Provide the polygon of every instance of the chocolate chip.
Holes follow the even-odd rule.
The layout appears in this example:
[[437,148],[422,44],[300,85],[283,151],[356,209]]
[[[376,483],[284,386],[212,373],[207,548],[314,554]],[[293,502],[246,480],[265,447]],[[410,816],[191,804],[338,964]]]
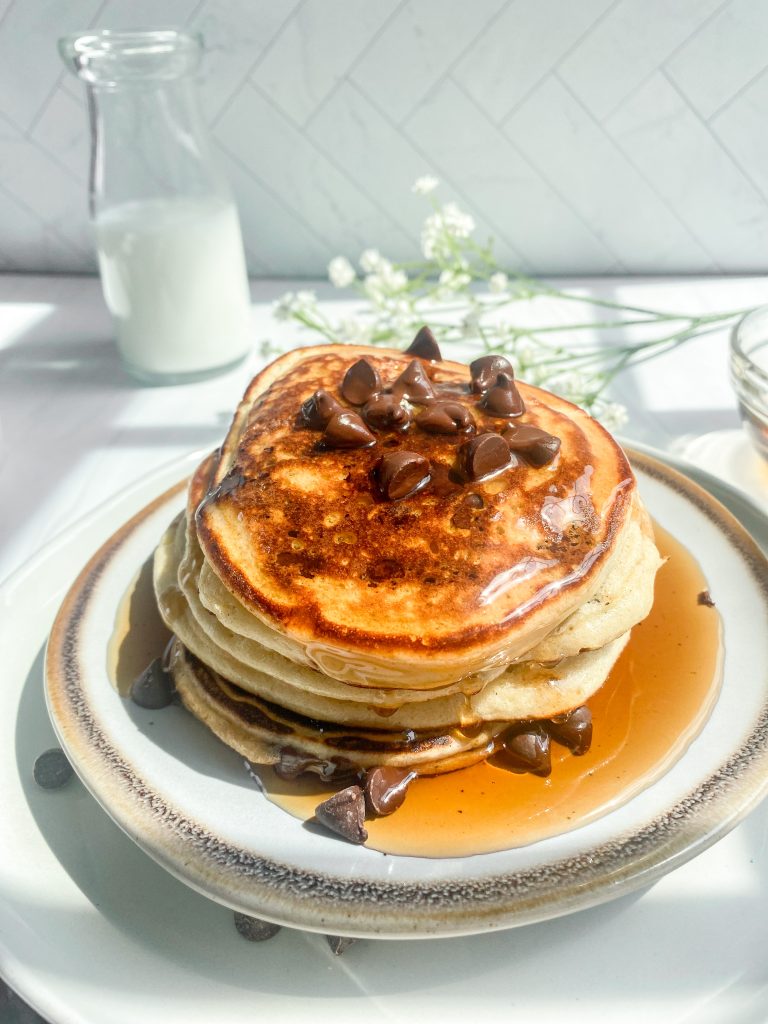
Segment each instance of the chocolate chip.
[[484,500],[480,494],[472,492],[472,493],[467,494],[464,500],[466,504],[473,508],[482,509],[485,504]]
[[590,749],[592,738],[592,718],[590,710],[585,706],[581,706],[569,712],[555,717],[547,722],[545,727],[552,739],[566,747],[576,756],[580,756],[586,753]]
[[170,674],[163,668],[162,659],[156,658],[150,664],[133,682],[130,691],[130,696],[134,703],[143,708],[153,710],[163,708],[169,705],[173,702],[175,691],[173,680]]
[[497,754],[497,759],[507,769],[517,773],[531,773],[541,777],[550,776],[551,769],[550,737],[539,724],[522,728],[514,727],[503,734],[501,747]]
[[267,921],[238,912],[234,912],[234,922],[236,930],[245,939],[252,942],[261,942],[272,938],[281,930],[281,926]]
[[310,429],[323,430],[333,416],[343,411],[343,407],[327,390],[319,389],[301,405],[301,416],[303,420]]
[[417,403],[431,402],[434,397],[434,390],[422,363],[417,360],[412,360],[392,385],[392,393],[399,398],[403,397]]
[[378,767],[367,771],[365,778],[364,789],[366,808],[370,815],[383,816],[391,814],[401,806],[405,799],[408,787],[417,774],[409,770],[390,767]]
[[500,435],[492,433],[484,433],[473,438],[462,446],[460,453],[460,460],[464,471],[467,477],[472,480],[478,480],[508,465],[511,461],[510,451],[505,441]]
[[363,791],[359,785],[352,785],[336,793],[315,808],[315,818],[328,829],[355,844],[362,844],[368,839],[368,833],[364,826],[365,814],[365,801]]
[[475,428],[475,420],[469,411],[462,405],[456,402],[440,402],[424,410],[416,419],[417,426],[429,433],[452,435],[460,433],[471,433]]
[[559,451],[561,443],[559,438],[540,428],[527,424],[521,424],[508,427],[502,435],[507,442],[511,451],[522,456],[527,463],[537,468],[544,466],[553,460]]
[[344,411],[334,415],[328,423],[323,434],[323,443],[327,448],[344,449],[352,449],[374,446],[376,439],[356,412]]
[[365,359],[361,358],[347,370],[341,388],[341,393],[346,400],[355,405],[362,405],[374,394],[381,389],[381,379],[377,370]]
[[340,781],[354,778],[357,772],[356,767],[351,762],[344,758],[327,759],[313,758],[291,747],[286,747],[279,750],[279,761],[272,766],[275,774],[284,781],[292,781],[303,774],[313,774],[325,781]]
[[434,361],[442,361],[442,356],[438,344],[432,332],[429,327],[425,325],[419,330],[410,346],[404,352],[413,355],[425,360]]
[[497,373],[496,382],[486,391],[480,403],[481,408],[493,415],[508,418],[512,418],[522,415],[525,411],[525,406],[523,400],[518,391],[512,375],[504,372]]
[[375,471],[376,478],[383,497],[391,501],[399,500],[411,495],[426,485],[430,478],[430,469],[428,460],[418,453],[407,451],[398,451],[388,453],[382,457]]
[[708,607],[715,607],[715,603],[711,596],[710,592],[708,590],[704,590],[698,594],[697,599],[697,604]]
[[384,394],[374,396],[365,405],[362,410],[363,417],[369,426],[377,430],[394,430],[403,431],[407,429],[412,419],[412,413],[394,395]]
[[326,939],[331,950],[335,956],[340,956],[352,945],[359,940],[349,937],[343,937],[331,935],[326,935]]
[[36,758],[33,768],[33,776],[36,783],[42,788],[51,790],[60,788],[70,781],[73,775],[72,766],[61,748],[57,747],[47,750]]
[[509,375],[513,375],[512,366],[504,356],[498,355],[487,355],[476,359],[470,364],[470,371],[472,379],[472,390],[476,393],[484,393],[495,383],[499,373],[503,372]]

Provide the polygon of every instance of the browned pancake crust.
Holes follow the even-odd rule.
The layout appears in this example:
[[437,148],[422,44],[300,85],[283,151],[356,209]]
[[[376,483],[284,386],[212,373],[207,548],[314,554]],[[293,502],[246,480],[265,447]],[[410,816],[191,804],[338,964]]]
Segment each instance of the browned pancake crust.
[[[298,414],[302,403],[320,386],[344,403],[338,390],[346,370],[361,354],[376,366],[384,381],[393,381],[411,360],[401,353],[355,346],[324,346],[284,356],[253,380],[237,414],[210,484],[214,488],[197,508],[196,525],[203,551],[222,581],[242,603],[278,628],[301,638],[378,651],[456,651],[492,643],[570,588],[582,588],[599,569],[626,517],[635,482],[626,457],[608,433],[576,407],[534,387],[518,384],[528,409],[521,421],[541,427],[563,439],[556,470],[521,465],[487,482],[460,485],[448,476],[463,438],[429,434],[412,426],[408,434],[380,433],[375,448],[349,451],[323,448],[320,434],[304,426]],[[535,549],[514,524],[540,523],[542,508],[552,493],[567,495],[589,466],[597,468],[591,480],[593,507],[600,512],[559,536],[540,537]],[[416,496],[392,503],[379,499],[372,474],[383,453],[399,448],[424,454],[437,469],[437,478]],[[503,599],[482,603],[501,574],[530,556],[551,560],[551,567],[539,572],[533,599],[523,612]],[[469,370],[461,365],[444,361],[431,371],[435,384],[454,387],[440,397],[459,402],[472,412],[479,431],[502,431],[508,422],[484,413],[469,388]],[[323,582],[344,583],[353,597],[345,616],[329,615]],[[201,496],[210,465],[199,476],[192,495]],[[483,508],[467,505],[467,494],[480,494]],[[312,486],[297,493],[293,480],[312,480]],[[439,630],[434,622],[436,608],[442,609]]]

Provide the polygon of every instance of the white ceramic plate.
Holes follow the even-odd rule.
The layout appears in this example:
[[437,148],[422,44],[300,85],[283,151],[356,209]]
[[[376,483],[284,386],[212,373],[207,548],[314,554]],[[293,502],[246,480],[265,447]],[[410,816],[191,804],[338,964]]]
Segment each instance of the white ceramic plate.
[[[752,1024],[765,1018],[768,934],[768,801],[721,841],[649,888],[591,909],[524,928],[444,941],[360,943],[335,960],[321,936],[288,929],[266,944],[250,945],[236,935],[230,912],[177,881],[150,859],[112,822],[77,780],[60,792],[41,791],[31,779],[35,756],[56,742],[43,700],[42,660],[45,641],[58,606],[83,562],[119,525],[194,467],[198,455],[157,472],[104,506],[49,545],[0,589],[0,647],[3,657],[0,720],[0,973],[53,1024],[242,1024],[255,1019],[328,1024],[389,1024],[396,1020],[465,1024],[470,1015],[551,1024],[646,1024],[651,1017],[669,1024]],[[730,507],[768,552],[768,520],[755,506],[713,478],[691,469],[691,473]]]
[[436,859],[390,856],[315,833],[254,791],[240,760],[180,707],[150,713],[123,701],[105,681],[105,649],[122,595],[185,498],[180,486],[159,497],[115,533],[88,563],[66,598],[53,630],[47,656],[48,701],[55,728],[81,779],[116,822],[164,867],[200,892],[231,907],[294,927],[364,937],[455,936],[526,924],[590,906],[646,885],[706,847],[735,825],[768,790],[768,573],[761,553],[731,515],[696,486],[655,460],[639,454],[634,460],[644,500],[655,519],[689,546],[711,583],[724,624],[726,651],[721,696],[700,735],[661,779],[610,814],[574,830],[525,847],[467,858]]

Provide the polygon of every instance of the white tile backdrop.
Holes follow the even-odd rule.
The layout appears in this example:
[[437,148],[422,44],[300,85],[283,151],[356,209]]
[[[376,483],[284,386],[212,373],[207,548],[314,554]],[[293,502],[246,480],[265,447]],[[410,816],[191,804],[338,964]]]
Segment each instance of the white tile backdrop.
[[482,236],[492,234],[503,257],[515,267],[536,273],[765,271],[768,264],[768,0],[220,0],[0,0],[0,270],[91,271],[94,266],[86,216],[87,137],[82,89],[60,66],[55,47],[57,36],[81,27],[126,27],[183,24],[204,32],[208,50],[201,86],[205,113],[239,201],[251,271],[257,275],[317,275],[335,252],[354,257],[369,244],[397,258],[414,258],[424,204],[408,190],[415,176],[431,171],[444,181],[444,191],[474,213]]

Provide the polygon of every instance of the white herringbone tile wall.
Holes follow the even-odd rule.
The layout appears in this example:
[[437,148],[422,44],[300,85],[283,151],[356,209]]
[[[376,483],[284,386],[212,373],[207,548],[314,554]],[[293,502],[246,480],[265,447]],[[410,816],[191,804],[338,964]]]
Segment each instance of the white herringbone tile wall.
[[494,235],[500,255],[514,268],[535,273],[575,273],[765,271],[768,263],[768,0],[240,0],[0,0],[0,270],[93,271],[94,263],[86,213],[87,137],[83,89],[62,70],[56,51],[57,36],[80,28],[184,25],[203,32],[208,50],[201,86],[205,114],[239,202],[250,268],[255,275],[318,276],[334,253],[354,258],[368,245],[399,259],[415,258],[424,201],[408,191],[416,176],[432,172],[443,181],[443,193],[474,213],[481,236]]

